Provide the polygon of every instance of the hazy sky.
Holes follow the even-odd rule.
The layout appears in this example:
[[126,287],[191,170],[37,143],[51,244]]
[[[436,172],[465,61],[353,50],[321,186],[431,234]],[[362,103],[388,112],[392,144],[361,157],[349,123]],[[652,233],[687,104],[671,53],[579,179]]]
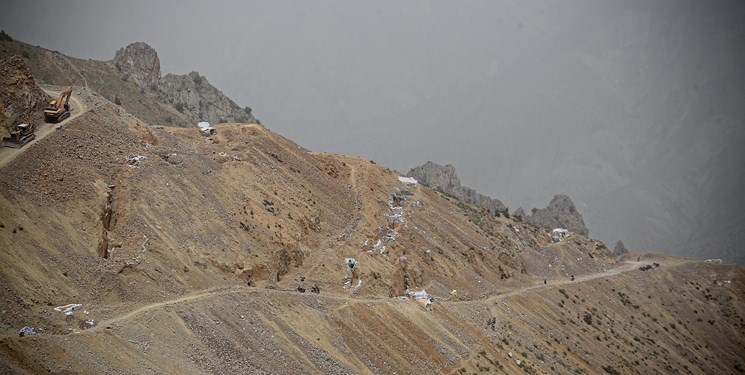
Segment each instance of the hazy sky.
[[128,1],[4,1],[0,24],[14,38],[77,57],[110,60],[117,48],[142,40],[157,49],[164,74],[198,71],[241,106],[252,106],[255,115],[269,128],[308,148],[366,157],[403,172],[428,160],[455,166],[464,184],[504,201],[510,208],[544,207],[555,193],[569,193],[584,215],[591,234],[611,246],[620,238],[631,248],[701,256],[717,255],[745,262],[745,252],[739,250],[743,235],[723,232],[743,232],[745,219],[745,134],[745,1],[661,0],[575,1],[492,0],[488,1]]

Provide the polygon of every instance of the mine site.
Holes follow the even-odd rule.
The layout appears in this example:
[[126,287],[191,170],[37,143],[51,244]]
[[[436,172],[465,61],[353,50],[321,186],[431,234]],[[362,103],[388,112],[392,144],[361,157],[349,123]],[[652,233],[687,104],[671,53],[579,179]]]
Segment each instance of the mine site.
[[[237,103],[196,70],[184,75],[163,72],[165,57],[145,41],[110,47],[109,60],[78,57],[22,40],[5,29],[0,35],[0,214],[0,373],[15,374],[734,374],[745,373],[745,276],[740,239],[742,212],[718,232],[702,227],[700,235],[711,251],[628,246],[621,240],[608,242],[603,221],[582,214],[595,209],[579,194],[556,187],[540,207],[529,209],[471,186],[470,167],[401,156],[396,158],[412,163],[405,169],[363,156],[307,147],[304,138],[296,140],[272,125],[272,112]],[[386,147],[414,148],[406,130],[388,131]],[[679,213],[671,209],[669,222],[638,214],[648,227],[663,228]],[[298,127],[325,129],[320,118],[308,117]],[[651,195],[638,195],[652,208],[661,201]],[[606,213],[623,223],[624,208]],[[734,145],[744,132],[731,130]],[[593,237],[597,222],[603,239]]]

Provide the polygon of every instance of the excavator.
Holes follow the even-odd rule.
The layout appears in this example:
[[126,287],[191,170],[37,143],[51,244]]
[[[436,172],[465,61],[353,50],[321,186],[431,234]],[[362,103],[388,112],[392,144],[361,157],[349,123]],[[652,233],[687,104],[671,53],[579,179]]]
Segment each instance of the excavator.
[[69,104],[69,100],[72,93],[72,88],[64,91],[60,94],[58,99],[51,101],[44,111],[45,118],[45,122],[56,123],[62,121],[71,115],[71,109]]

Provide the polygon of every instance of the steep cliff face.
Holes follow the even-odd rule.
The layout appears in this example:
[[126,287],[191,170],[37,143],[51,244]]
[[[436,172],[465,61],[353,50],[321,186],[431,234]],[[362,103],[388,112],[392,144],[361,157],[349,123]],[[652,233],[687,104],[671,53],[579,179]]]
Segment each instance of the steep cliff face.
[[422,184],[433,189],[438,190],[481,207],[485,208],[491,212],[503,211],[506,208],[501,201],[478,193],[473,189],[468,187],[462,186],[460,180],[457,175],[454,166],[448,165],[443,166],[429,161],[421,166],[413,168],[409,171],[408,176],[416,178]]
[[176,109],[185,114],[191,118],[216,123],[234,122],[243,123],[259,123],[253,116],[249,107],[242,108],[209,83],[205,77],[196,72],[192,72],[186,75],[180,75],[168,74],[160,80],[159,95],[166,101],[174,105]]
[[143,88],[147,89],[147,95],[152,96],[172,106],[180,113],[169,117],[178,125],[185,125],[202,121],[207,121],[211,123],[233,122],[246,123],[261,123],[252,115],[250,107],[242,108],[216,88],[210,84],[206,78],[197,72],[192,72],[186,75],[169,74],[161,78],[160,61],[155,49],[143,42],[137,42],[117,51],[115,57],[111,62],[121,74],[122,80],[126,81],[130,80]]
[[41,112],[39,109],[46,105],[48,99],[46,95],[38,86],[30,70],[22,57],[15,56],[13,57],[0,59],[0,124],[4,129],[8,129],[14,125],[22,123],[41,122]]
[[134,82],[141,86],[149,88],[152,90],[157,88],[161,77],[160,65],[160,61],[156,51],[150,46],[143,42],[136,42],[118,50],[112,62],[117,69],[126,79],[130,79]]
[[532,208],[532,214],[525,218],[526,222],[545,228],[566,228],[573,232],[588,236],[589,232],[580,213],[577,210],[573,201],[567,195],[559,194],[554,197],[546,208],[542,209]]

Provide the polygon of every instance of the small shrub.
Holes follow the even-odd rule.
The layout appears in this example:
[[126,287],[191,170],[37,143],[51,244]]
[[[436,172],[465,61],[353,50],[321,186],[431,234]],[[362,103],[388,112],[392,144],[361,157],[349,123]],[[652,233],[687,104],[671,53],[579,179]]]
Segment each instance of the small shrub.
[[29,52],[24,50],[22,53],[22,57],[28,59],[30,58],[30,56]]
[[588,325],[592,325],[592,316],[591,314],[586,312],[583,317],[583,319]]
[[0,41],[13,41],[13,38],[7,34],[4,30],[0,30]]
[[617,370],[612,366],[608,365],[609,366],[602,366],[601,368],[609,374],[612,375],[620,375],[620,372]]
[[114,103],[117,105],[121,106],[121,102],[119,98],[118,97],[117,95],[114,100]]
[[177,103],[175,106],[175,108],[178,112],[183,113],[184,107],[183,103]]

